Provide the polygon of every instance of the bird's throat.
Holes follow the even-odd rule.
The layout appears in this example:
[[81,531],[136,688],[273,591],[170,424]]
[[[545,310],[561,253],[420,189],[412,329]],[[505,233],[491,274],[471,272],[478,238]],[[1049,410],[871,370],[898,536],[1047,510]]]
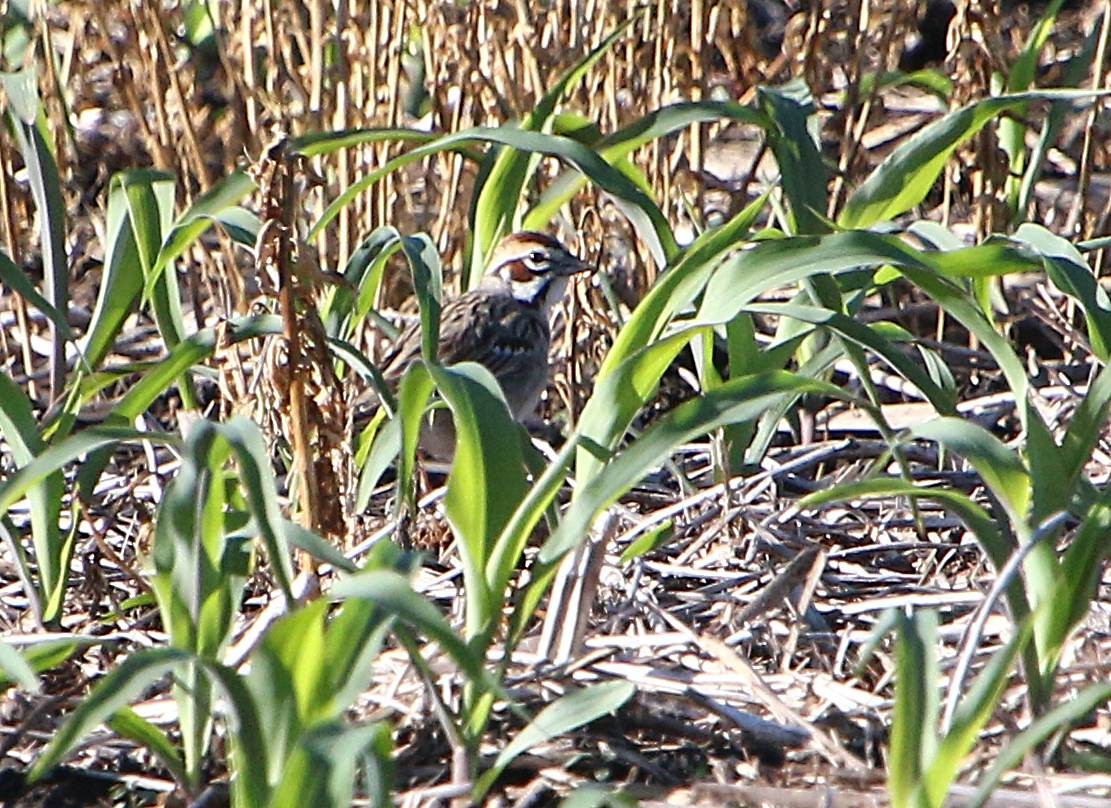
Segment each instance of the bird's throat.
[[537,277],[526,283],[513,283],[513,293],[517,300],[522,303],[549,313],[555,302],[559,300],[566,290],[567,278],[550,274],[541,277]]

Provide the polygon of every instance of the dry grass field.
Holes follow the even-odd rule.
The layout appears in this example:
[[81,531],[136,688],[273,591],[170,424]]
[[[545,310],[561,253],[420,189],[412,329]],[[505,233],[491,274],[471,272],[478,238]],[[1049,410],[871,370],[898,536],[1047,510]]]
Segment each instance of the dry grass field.
[[[25,806],[668,805],[819,806],[1095,806],[1111,804],[1111,302],[1103,279],[1111,244],[1111,4],[1098,0],[1020,4],[1007,0],[768,0],[617,2],[606,0],[7,1],[2,15],[4,132],[0,150],[0,804]],[[573,280],[552,321],[551,377],[535,418],[517,424],[485,366],[437,362],[442,304],[477,286],[501,238],[517,229],[549,232],[597,269]],[[450,465],[419,450],[418,438],[428,406],[450,409],[458,442]],[[409,324],[420,324],[422,355],[394,385],[381,373],[392,345]]]

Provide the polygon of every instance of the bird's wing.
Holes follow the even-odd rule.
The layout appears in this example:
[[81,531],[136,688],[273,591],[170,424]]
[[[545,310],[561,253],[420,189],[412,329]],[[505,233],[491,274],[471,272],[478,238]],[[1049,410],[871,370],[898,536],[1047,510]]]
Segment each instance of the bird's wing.
[[[505,294],[497,294],[480,287],[448,302],[442,309],[438,347],[438,360],[446,366],[470,360],[486,367],[501,382],[546,366],[550,334],[548,322],[542,311],[525,305]],[[421,357],[421,326],[418,320],[407,326],[394,342],[380,364],[385,381],[394,392],[400,379],[416,359]],[[377,406],[377,396],[370,391],[368,399],[359,402],[358,410]]]
[[486,367],[495,377],[502,379],[519,371],[522,362],[546,362],[549,337],[549,328],[543,313],[520,303],[507,295],[483,295],[477,289],[475,294],[468,293],[452,303],[466,303],[466,307],[453,305],[445,308],[442,318],[439,345],[439,360],[446,365],[467,361],[474,361]]

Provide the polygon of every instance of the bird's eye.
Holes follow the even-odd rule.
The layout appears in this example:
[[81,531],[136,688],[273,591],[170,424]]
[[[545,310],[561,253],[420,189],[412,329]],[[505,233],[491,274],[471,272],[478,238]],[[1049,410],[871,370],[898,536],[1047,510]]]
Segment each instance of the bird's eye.
[[528,256],[529,261],[534,264],[541,264],[545,259],[545,255],[540,251],[531,251]]

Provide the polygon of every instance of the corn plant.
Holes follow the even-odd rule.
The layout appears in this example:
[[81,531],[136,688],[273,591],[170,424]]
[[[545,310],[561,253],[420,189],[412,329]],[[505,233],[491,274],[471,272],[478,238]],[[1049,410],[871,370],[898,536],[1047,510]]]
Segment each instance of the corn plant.
[[[1031,638],[1033,623],[1029,618],[1020,622],[1014,635],[991,657],[967,690],[962,681],[950,682],[950,698],[943,717],[939,695],[940,676],[937,658],[937,618],[932,611],[916,611],[911,614],[895,613],[881,623],[876,633],[885,633],[893,622],[897,640],[895,662],[895,702],[888,755],[888,789],[894,808],[939,808],[944,805],[961,767],[999,703],[1016,658]],[[1053,734],[1111,698],[1111,685],[1097,682],[1034,721],[1011,740],[979,782],[970,804],[978,807],[986,802],[1003,774]]]
[[[216,221],[226,222],[230,232],[246,238],[257,225],[250,214],[234,205],[254,186],[244,174],[234,174],[174,219],[174,177],[164,173],[142,170],[124,172],[113,178],[108,195],[105,272],[89,328],[81,342],[77,344],[65,320],[68,274],[63,246],[65,218],[61,186],[50,148],[42,133],[42,114],[33,71],[6,75],[9,110],[31,181],[32,195],[39,213],[44,261],[50,269],[41,293],[7,257],[0,254],[0,278],[45,314],[51,326],[54,362],[52,398],[61,404],[50,421],[37,425],[28,396],[5,376],[0,376],[0,430],[13,449],[17,466],[26,466],[72,432],[78,408],[104,387],[127,373],[144,372],[143,366],[103,371],[102,364],[130,312],[143,301],[157,323],[166,346],[172,351],[189,338],[182,320],[176,273],[165,271]],[[59,468],[29,492],[33,552],[28,558],[10,525],[6,532],[41,623],[56,626],[63,608],[69,564],[78,522],[76,498],[66,502],[64,476]],[[149,406],[154,396],[135,397],[110,417],[112,423],[127,424]],[[191,364],[180,367],[179,389],[187,406],[194,403],[187,374]],[[66,348],[76,360],[72,372],[66,373]],[[160,379],[159,396],[168,380]],[[63,508],[68,511],[65,525],[62,519]]]
[[[363,687],[389,622],[384,613],[361,602],[348,602],[327,622],[327,600],[319,600],[289,615],[270,629],[250,659],[250,671],[246,676],[222,662],[253,556],[252,539],[259,536],[287,603],[294,603],[289,545],[297,545],[339,568],[354,569],[345,558],[316,536],[281,518],[270,461],[259,430],[243,418],[220,425],[201,420],[185,439],[182,466],[167,492],[156,523],[153,588],[169,637],[169,646],[136,652],[94,687],[28,775],[32,784],[51,770],[93,727],[106,720],[117,732],[149,748],[189,793],[198,794],[216,714],[216,692],[225,698],[224,719],[234,730],[230,737],[232,782],[237,804],[263,806],[307,804],[319,799],[336,806],[349,800],[357,763],[370,763],[383,800],[387,784],[384,728],[345,726],[340,718]],[[126,708],[128,702],[168,673],[172,674],[182,749],[180,753],[164,733]],[[404,562],[400,557],[380,554],[377,565],[392,568]],[[121,438],[118,430],[100,438],[105,441]],[[79,449],[90,449],[91,434]]]

